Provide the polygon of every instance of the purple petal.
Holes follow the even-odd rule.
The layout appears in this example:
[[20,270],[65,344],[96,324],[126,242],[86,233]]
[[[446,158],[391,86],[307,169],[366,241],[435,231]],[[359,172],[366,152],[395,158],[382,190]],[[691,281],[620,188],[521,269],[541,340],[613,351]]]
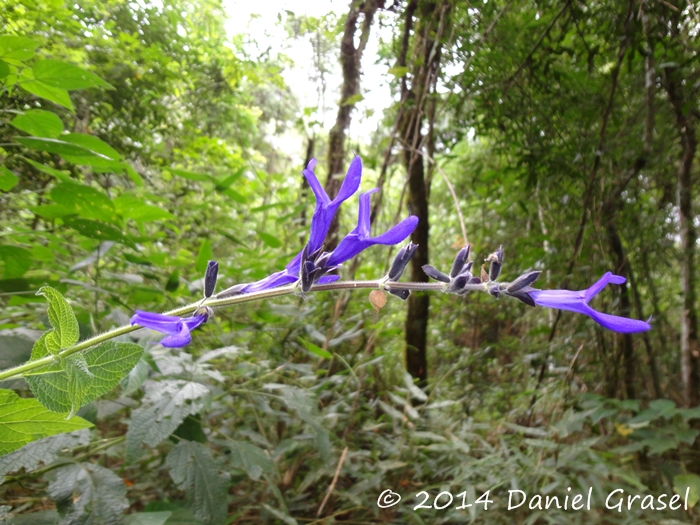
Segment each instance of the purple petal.
[[368,239],[362,238],[356,233],[351,233],[342,239],[332,254],[327,263],[328,266],[337,266],[350,259],[372,245],[372,242]]
[[581,312],[589,316],[599,324],[605,328],[620,333],[636,333],[650,330],[651,326],[648,322],[599,312],[586,305],[585,305],[588,310],[587,312]]
[[190,331],[195,329],[207,321],[207,315],[202,314],[187,318],[183,318],[182,321],[187,327]]
[[155,330],[161,333],[170,334],[177,334],[181,331],[183,323],[179,317],[174,316],[170,316],[137,310],[135,315],[131,318],[130,322],[132,325],[137,324],[143,327]]
[[316,197],[317,205],[321,204],[325,205],[331,202],[325,190],[318,180],[313,170],[315,169],[316,159],[312,159],[309,163],[306,169],[302,171]]
[[165,347],[174,348],[185,346],[191,342],[190,330],[186,324],[182,322],[182,327],[180,331],[173,335],[168,335],[158,343]]
[[275,273],[264,279],[249,284],[242,289],[240,293],[251,293],[274,288],[285,285],[294,283],[298,280],[298,276],[287,273],[287,271],[281,271]]
[[361,181],[362,173],[362,164],[360,156],[355,156],[351,162],[346,175],[337,195],[333,201],[334,204],[339,204],[351,197],[358,189]]
[[557,290],[537,290],[536,289],[528,292],[538,306],[542,306],[552,308],[571,311],[586,314],[584,306],[586,306],[584,292],[579,291]]
[[370,237],[370,216],[371,212],[370,205],[370,195],[380,190],[377,188],[373,189],[360,195],[359,199],[358,222],[356,227],[351,233],[356,233],[362,237]]
[[341,278],[340,277],[339,275],[325,275],[327,276],[323,276],[318,280],[318,284],[328,284],[336,281]]
[[414,231],[418,224],[419,220],[417,216],[410,216],[399,223],[383,234],[371,239],[373,245],[374,244],[393,245],[401,242],[409,236]]
[[623,284],[626,280],[624,277],[615,275],[610,272],[606,272],[598,281],[588,288],[585,292],[585,301],[588,302],[600,292],[606,285],[610,283],[617,284]]

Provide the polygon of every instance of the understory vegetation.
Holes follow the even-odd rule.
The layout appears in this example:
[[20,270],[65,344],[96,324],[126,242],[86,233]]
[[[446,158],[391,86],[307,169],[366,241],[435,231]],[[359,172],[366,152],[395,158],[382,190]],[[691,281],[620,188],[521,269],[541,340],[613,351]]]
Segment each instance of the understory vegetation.
[[[0,13],[0,524],[220,525],[224,524],[513,523],[697,523],[700,518],[700,350],[697,309],[697,238],[700,3],[677,0],[483,0],[352,0],[342,9],[321,1],[314,17],[282,10],[274,20],[289,46],[276,49],[253,30],[235,35],[225,29],[236,8],[218,0],[4,0]],[[337,269],[342,281],[381,281],[408,240],[418,245],[401,281],[419,283],[405,302],[388,279],[369,289],[300,289],[250,302],[241,293],[222,306],[216,294],[234,285],[262,280],[290,266],[319,223],[320,192],[302,172],[314,158],[323,194],[334,200],[356,155],[362,156],[361,194],[376,188],[367,211],[374,238],[415,215],[405,242],[371,246]],[[586,291],[608,271],[623,278],[590,301],[597,312],[651,322],[650,331],[618,334],[575,312],[524,304],[494,285],[489,293],[428,291],[424,264],[446,272],[465,245],[471,245],[471,277],[485,283],[513,281],[531,271],[540,272],[535,289]],[[164,334],[129,325],[136,311],[203,315],[185,347],[160,346]],[[324,250],[331,252],[364,223],[354,195],[327,222]],[[293,45],[311,49],[307,85],[294,85],[284,73],[299,63]],[[380,92],[385,103],[379,120],[366,103]],[[379,63],[385,83],[362,72]],[[204,295],[216,307],[212,317],[198,305]],[[300,91],[317,93],[316,105],[305,106]],[[572,509],[571,498],[580,493],[591,505]],[[212,295],[210,273],[218,262],[218,281]]]

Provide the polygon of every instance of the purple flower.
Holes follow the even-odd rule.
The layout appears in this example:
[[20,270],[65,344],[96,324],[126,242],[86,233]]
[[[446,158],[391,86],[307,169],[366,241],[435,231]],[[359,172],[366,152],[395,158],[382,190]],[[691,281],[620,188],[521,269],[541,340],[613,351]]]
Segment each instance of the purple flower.
[[159,342],[163,346],[172,348],[185,346],[191,342],[191,337],[190,332],[207,321],[211,313],[210,309],[201,309],[205,312],[193,316],[184,318],[137,310],[135,315],[130,320],[130,325],[137,325],[166,334],[168,335]]
[[[331,200],[318,180],[313,170],[316,164],[316,159],[312,159],[303,172],[316,198],[316,206],[312,217],[308,245],[308,251],[312,253],[318,251],[322,246],[334,216],[341,204],[355,193],[360,185],[362,173],[362,164],[360,156],[356,156],[352,160],[337,196]],[[302,252],[300,251],[287,265],[284,270],[275,273],[261,280],[238,287],[234,292],[238,293],[250,293],[274,288],[294,283],[299,280],[300,268]],[[318,282],[322,284],[333,281],[332,276],[324,276]]]
[[362,164],[360,156],[355,156],[351,162],[346,175],[336,197],[331,200],[313,172],[317,160],[312,159],[303,173],[316,197],[316,206],[312,217],[308,247],[309,254],[315,252],[322,246],[334,216],[340,205],[357,191],[361,182],[362,170]]
[[376,188],[360,195],[359,200],[358,224],[355,229],[342,239],[327,261],[329,267],[337,266],[350,259],[372,245],[380,244],[385,245],[394,245],[403,241],[414,231],[418,223],[418,217],[410,216],[384,233],[376,237],[370,237],[370,195],[379,190]]
[[623,277],[607,272],[602,278],[586,290],[579,291],[557,290],[525,290],[538,306],[553,308],[570,311],[586,315],[590,317],[603,327],[616,332],[625,333],[635,333],[649,330],[651,326],[648,322],[602,313],[595,310],[588,305],[591,299],[601,291],[608,283],[621,284],[627,280]]

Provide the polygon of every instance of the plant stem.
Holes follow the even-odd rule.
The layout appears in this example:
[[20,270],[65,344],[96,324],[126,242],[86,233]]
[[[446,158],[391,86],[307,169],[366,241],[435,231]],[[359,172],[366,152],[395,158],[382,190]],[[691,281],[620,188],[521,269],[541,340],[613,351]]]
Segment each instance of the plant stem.
[[[58,362],[81,351],[119,336],[141,329],[141,325],[126,325],[108,331],[85,340],[62,350],[56,355],[47,356],[0,372],[0,381],[20,377],[29,373]],[[292,284],[268,290],[219,298],[208,299],[204,301],[200,301],[166,312],[165,315],[180,316],[192,313],[201,307],[206,306],[216,308],[298,293],[299,289],[296,284]],[[390,282],[382,280],[370,281],[344,281],[312,286],[311,292],[316,292],[349,289],[400,289],[418,291],[445,291],[445,285],[441,283],[403,282]],[[465,286],[467,291],[487,291],[486,283]],[[500,284],[502,288],[508,285]]]

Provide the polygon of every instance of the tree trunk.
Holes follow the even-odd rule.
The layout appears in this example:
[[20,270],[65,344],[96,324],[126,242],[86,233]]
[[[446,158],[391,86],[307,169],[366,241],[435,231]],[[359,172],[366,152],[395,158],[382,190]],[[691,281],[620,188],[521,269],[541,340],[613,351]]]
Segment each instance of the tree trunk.
[[[425,164],[421,155],[424,139],[422,132],[423,117],[430,92],[437,78],[440,58],[440,38],[443,33],[449,5],[448,1],[436,2],[420,2],[411,0],[406,8],[404,42],[410,34],[414,13],[417,13],[413,50],[410,88],[406,79],[402,80],[402,95],[403,107],[401,123],[399,128],[404,149],[404,163],[407,174],[408,200],[412,213],[420,219],[410,241],[420,246],[411,260],[411,281],[424,282],[428,280],[421,267],[429,262],[428,242],[429,238],[429,207],[428,202],[429,188],[426,182]],[[421,387],[427,386],[427,333],[429,313],[429,295],[424,293],[414,293],[409,297],[405,329],[406,355],[406,369]],[[398,59],[405,64],[405,55]]]
[[[629,264],[615,223],[614,212],[614,205],[619,207],[620,203],[616,198],[616,202],[608,203],[602,208],[609,248],[615,260],[615,273],[629,279],[630,272]],[[636,358],[631,334],[615,334],[624,367],[624,385],[627,399],[636,399],[635,378]],[[619,286],[620,294],[620,305],[619,312],[621,316],[631,317],[631,305],[627,283],[623,283]]]
[[668,67],[664,69],[666,91],[673,109],[680,137],[682,150],[677,175],[677,194],[679,213],[679,232],[681,241],[680,264],[682,302],[681,325],[681,368],[684,400],[688,406],[697,406],[700,398],[700,347],[698,340],[698,325],[696,306],[695,279],[695,248],[697,236],[693,222],[694,218],[692,207],[692,167],[697,148],[697,143],[695,119],[692,112],[692,107],[685,95],[678,68]]
[[[335,124],[329,133],[328,164],[328,177],[325,184],[325,189],[331,200],[335,197],[339,190],[344,172],[345,144],[346,133],[351,123],[352,113],[360,91],[361,58],[368,39],[375,12],[384,5],[384,0],[368,0],[361,2],[357,0],[352,0],[348,14],[345,21],[340,50],[340,61],[342,69],[343,82],[341,88],[341,96]],[[339,215],[335,215],[329,229],[326,240],[326,250],[331,251],[338,244],[338,235]],[[362,25],[359,44],[356,48],[354,42],[360,16],[363,15]]]

